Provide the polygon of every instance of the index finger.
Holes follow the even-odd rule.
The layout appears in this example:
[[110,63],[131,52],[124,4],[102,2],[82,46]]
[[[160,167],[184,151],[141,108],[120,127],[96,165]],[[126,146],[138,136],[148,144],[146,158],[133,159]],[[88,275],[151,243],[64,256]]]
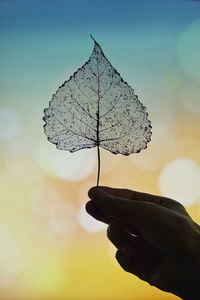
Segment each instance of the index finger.
[[113,188],[105,186],[97,186],[99,187],[94,187],[90,189],[88,193],[89,197],[92,195],[93,190],[98,189],[100,189],[109,194],[113,196],[115,196],[137,201],[143,201],[152,203],[168,208],[173,208],[180,211],[180,212],[185,214],[186,212],[183,206],[178,202],[172,199],[165,197],[155,195],[136,191],[128,189]]

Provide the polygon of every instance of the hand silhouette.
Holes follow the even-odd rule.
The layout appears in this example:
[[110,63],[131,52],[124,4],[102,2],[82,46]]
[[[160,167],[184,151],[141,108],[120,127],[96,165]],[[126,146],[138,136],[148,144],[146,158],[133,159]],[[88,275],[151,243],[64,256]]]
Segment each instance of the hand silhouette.
[[182,205],[178,202],[168,198],[147,194],[125,189],[117,189],[106,187],[95,187],[90,189],[88,194],[91,199],[86,205],[86,209],[88,213],[98,220],[109,224],[107,232],[107,235],[110,240],[117,248],[116,259],[124,270],[133,274],[164,291],[170,292],[185,299],[200,299],[200,226],[193,221]]

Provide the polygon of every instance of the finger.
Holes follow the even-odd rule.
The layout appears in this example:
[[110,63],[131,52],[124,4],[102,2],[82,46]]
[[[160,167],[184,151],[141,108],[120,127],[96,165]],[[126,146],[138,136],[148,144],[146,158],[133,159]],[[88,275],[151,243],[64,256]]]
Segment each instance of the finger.
[[110,241],[114,244],[116,248],[120,248],[124,247],[128,245],[133,245],[135,242],[136,236],[133,236],[129,233],[123,229],[119,222],[117,222],[112,219],[108,217],[103,216],[99,210],[95,208],[94,203],[94,201],[88,201],[86,204],[86,211],[92,216],[96,219],[105,223],[109,224],[109,225],[107,229],[107,236]]
[[96,207],[94,201],[91,201],[91,200],[86,203],[85,208],[88,214],[89,214],[97,220],[103,222],[107,224],[110,224],[112,222],[113,218],[111,218],[105,215],[97,208]]
[[121,248],[116,251],[115,257],[117,261],[124,270],[131,273],[135,274],[136,272],[137,267],[136,267],[138,259],[139,259],[137,251],[137,247],[133,248],[132,246],[127,246],[122,248]]
[[[120,218],[110,216],[106,216],[108,215],[102,213],[95,205],[95,202],[91,200],[86,203],[85,208],[88,214],[89,214],[97,220],[105,223],[109,225],[108,228],[108,232],[110,229],[110,224],[112,227],[112,229],[116,231],[117,229],[125,231],[127,234],[128,235],[130,234],[121,228],[123,228],[123,224],[121,224]],[[136,229],[134,231],[135,236],[137,236],[138,233]],[[115,225],[112,226],[113,222]],[[117,227],[117,228],[114,227],[118,226]]]
[[140,192],[127,189],[111,188],[112,187],[100,186],[98,187],[94,187],[89,190],[88,194],[90,198],[93,192],[93,190],[100,189],[109,194],[115,196],[130,199],[128,200],[143,201],[153,203],[163,206],[163,207],[180,209],[182,213],[183,212],[186,212],[183,206],[178,202],[172,199],[155,195]]
[[[119,219],[121,223],[127,231],[134,234],[135,233],[147,240],[150,243],[159,247],[166,247],[169,243],[169,247],[172,247],[174,241],[174,247],[177,243],[177,241],[180,238],[181,226],[185,226],[185,219],[172,211],[164,207],[157,205],[153,203],[129,200],[111,195],[106,193],[100,189],[93,189],[90,195],[95,204],[95,207],[104,215],[110,218],[114,218]],[[173,235],[171,234],[173,231]]]
[[159,252],[155,249],[148,245],[145,241],[138,239],[137,242],[134,247],[132,246],[127,246],[116,251],[116,259],[122,268],[126,271],[131,273],[135,275],[141,279],[147,281],[149,284],[154,285],[156,284],[156,280],[159,276],[158,271],[159,273],[159,268],[158,268],[160,261],[161,257]]
[[112,221],[110,225],[108,226],[107,231],[107,236],[110,241],[114,244],[116,248],[122,248],[126,246],[130,246],[135,244],[136,242],[137,237],[132,235],[123,229],[121,225],[117,222],[116,221]]

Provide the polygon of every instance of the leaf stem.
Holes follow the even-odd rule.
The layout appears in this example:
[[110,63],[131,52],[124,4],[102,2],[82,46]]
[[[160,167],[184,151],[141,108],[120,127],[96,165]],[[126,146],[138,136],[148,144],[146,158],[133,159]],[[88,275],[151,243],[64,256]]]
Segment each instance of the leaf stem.
[[97,149],[98,163],[98,168],[97,183],[97,188],[99,185],[100,171],[100,149],[99,145],[97,145]]
[[[100,117],[100,82],[99,77],[98,58],[97,61],[97,72],[98,76],[97,77],[98,93],[97,110],[97,114],[96,112],[97,118],[97,147],[98,163],[98,168],[97,183],[97,187],[99,186],[100,170],[100,155],[99,138],[99,133]],[[97,42],[94,39],[95,43]]]

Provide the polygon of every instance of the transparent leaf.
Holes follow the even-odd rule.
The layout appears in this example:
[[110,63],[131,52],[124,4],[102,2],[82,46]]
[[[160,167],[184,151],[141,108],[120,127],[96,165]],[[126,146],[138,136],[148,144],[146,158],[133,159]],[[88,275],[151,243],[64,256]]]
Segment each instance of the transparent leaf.
[[151,136],[151,127],[146,109],[138,99],[137,95],[134,94],[134,90],[122,79],[120,75],[106,58],[99,44],[94,39],[94,49],[88,61],[71,76],[69,80],[64,82],[53,96],[48,108],[44,110],[45,115],[43,119],[45,122],[44,129],[49,141],[55,144],[58,149],[66,150],[73,152],[84,148],[101,147],[115,154],[120,153],[124,155],[128,155],[139,151],[146,148]]

